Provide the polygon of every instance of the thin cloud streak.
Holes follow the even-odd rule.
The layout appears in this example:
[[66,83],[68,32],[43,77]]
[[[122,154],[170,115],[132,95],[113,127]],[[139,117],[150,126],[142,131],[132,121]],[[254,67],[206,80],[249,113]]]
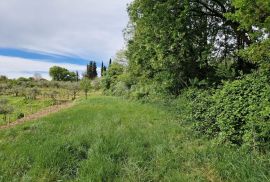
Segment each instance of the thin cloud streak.
[[35,51],[45,52],[64,55],[75,55],[81,58],[88,59],[92,59],[91,55],[95,55],[105,60],[114,55],[115,52],[123,47],[122,31],[125,27],[128,21],[126,10],[126,5],[132,0],[98,0],[82,0],[78,1],[56,0],[8,0],[6,1],[0,1],[0,21],[1,25],[0,34],[0,47],[5,48],[27,49]]

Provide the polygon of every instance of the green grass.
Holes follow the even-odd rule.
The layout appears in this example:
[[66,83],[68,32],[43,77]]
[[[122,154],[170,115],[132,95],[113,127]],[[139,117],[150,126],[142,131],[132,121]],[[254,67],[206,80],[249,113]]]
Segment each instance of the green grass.
[[0,131],[0,181],[99,181],[206,181],[269,181],[270,154],[252,154],[240,149],[234,149],[223,146],[212,145],[211,141],[201,138],[196,138],[188,125],[175,115],[164,107],[138,103],[111,97],[93,96],[90,99],[78,102],[74,107],[33,122],[14,128]]
[[[46,99],[28,100],[26,101],[24,97],[5,96],[0,96],[0,99],[6,99],[10,102],[7,103],[12,106],[14,110],[14,111],[12,114],[8,115],[8,121],[6,122],[11,121],[9,122],[15,121],[18,117],[19,114],[22,113],[26,115],[28,115],[36,112],[43,108],[50,106],[52,103],[51,99]],[[0,114],[0,125],[6,124],[6,123],[3,119],[3,115]]]

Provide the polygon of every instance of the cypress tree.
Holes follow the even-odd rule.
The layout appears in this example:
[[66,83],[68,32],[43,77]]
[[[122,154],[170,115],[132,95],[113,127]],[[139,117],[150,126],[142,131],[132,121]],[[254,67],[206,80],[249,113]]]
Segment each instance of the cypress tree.
[[101,71],[101,76],[103,76],[104,66],[103,62],[102,60]]
[[109,63],[109,67],[112,63],[112,59],[110,57]]
[[87,66],[87,69],[85,77],[88,77],[86,78],[91,79],[92,75],[93,62],[91,60]]
[[96,62],[94,61],[90,61],[88,65],[87,66],[87,70],[85,76],[86,78],[91,79],[95,79],[93,78],[97,77],[97,69]]
[[76,72],[76,82],[80,81],[79,80],[79,74],[77,70]]
[[92,71],[93,69],[92,75],[92,79],[96,78],[98,74],[97,73],[97,67],[96,62],[93,62],[93,64]]

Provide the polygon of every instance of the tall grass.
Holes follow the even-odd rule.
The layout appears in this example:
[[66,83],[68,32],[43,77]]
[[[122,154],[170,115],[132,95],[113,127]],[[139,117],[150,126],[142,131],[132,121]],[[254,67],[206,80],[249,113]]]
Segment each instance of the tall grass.
[[118,98],[95,96],[90,99],[78,102],[74,107],[48,117],[10,129],[0,131],[0,181],[109,181],[251,181],[269,181],[270,154],[253,154],[243,150],[214,145],[209,141],[200,137],[195,137],[188,123],[180,121],[174,113],[163,107],[127,101]]

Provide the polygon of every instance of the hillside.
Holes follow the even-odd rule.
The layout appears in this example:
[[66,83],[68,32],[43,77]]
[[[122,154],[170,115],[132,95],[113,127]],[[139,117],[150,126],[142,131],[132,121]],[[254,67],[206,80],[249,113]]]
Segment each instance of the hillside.
[[0,181],[120,181],[258,181],[262,182],[270,180],[269,167],[269,155],[250,154],[242,149],[234,149],[224,146],[211,145],[211,141],[195,136],[188,123],[184,121],[168,107],[159,105],[143,104],[114,97],[92,96],[87,100],[78,101],[75,106],[34,122],[29,122],[14,128],[0,130]]

